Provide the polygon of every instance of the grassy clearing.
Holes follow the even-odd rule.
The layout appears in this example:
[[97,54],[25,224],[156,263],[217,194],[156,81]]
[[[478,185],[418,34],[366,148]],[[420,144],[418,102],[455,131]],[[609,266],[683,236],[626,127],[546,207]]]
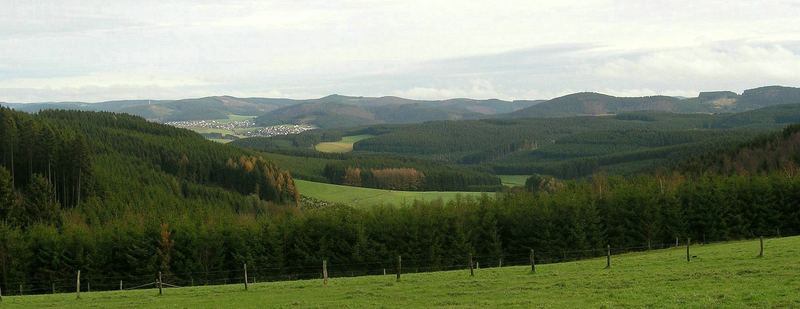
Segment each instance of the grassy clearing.
[[307,196],[320,200],[351,205],[358,207],[366,207],[384,204],[391,204],[396,205],[409,204],[416,200],[432,200],[441,199],[445,202],[454,199],[458,196],[467,197],[465,196],[479,197],[483,193],[477,192],[432,192],[398,191],[356,187],[314,182],[295,179],[295,182],[301,194]]
[[374,136],[372,135],[355,135],[351,136],[344,136],[340,141],[336,142],[325,142],[317,144],[315,147],[316,150],[322,152],[336,153],[340,153],[351,152],[353,149],[353,144],[357,142]]
[[526,181],[530,176],[528,175],[496,175],[500,178],[503,185],[506,186],[512,187],[517,186],[524,186]]
[[557,264],[538,265],[536,274],[529,273],[529,267],[509,267],[476,270],[475,277],[469,277],[467,270],[403,275],[401,282],[395,282],[394,275],[347,278],[332,278],[326,288],[320,280],[311,280],[252,284],[247,292],[241,284],[221,286],[166,289],[164,296],[157,296],[157,290],[82,293],[82,299],[76,300],[74,294],[65,294],[11,297],[5,296],[0,306],[7,308],[237,308],[308,307],[355,308],[374,307],[401,308],[446,307],[496,308],[599,308],[633,307],[704,308],[735,308],[800,307],[800,265],[796,262],[800,254],[800,237],[766,239],[766,256],[757,259],[758,241],[745,241],[693,247],[692,254],[698,257],[686,263],[684,248],[669,249],[613,256],[611,269],[604,269],[605,258]]

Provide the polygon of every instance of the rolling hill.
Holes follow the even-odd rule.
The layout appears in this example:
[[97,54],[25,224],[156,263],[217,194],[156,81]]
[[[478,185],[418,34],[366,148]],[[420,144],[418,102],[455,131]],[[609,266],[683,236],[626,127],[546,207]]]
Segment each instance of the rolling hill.
[[769,86],[746,90],[740,95],[729,91],[701,92],[698,97],[690,98],[680,98],[664,96],[634,97],[617,97],[598,93],[586,92],[572,94],[552,99],[511,113],[505,116],[517,118],[534,117],[562,117],[582,115],[604,115],[635,111],[662,111],[678,113],[706,113],[739,112],[775,105],[800,103],[800,88]]
[[702,92],[695,98],[682,98],[663,96],[635,97],[618,97],[592,92],[582,92],[547,100],[527,100],[507,101],[494,99],[480,100],[461,98],[442,100],[413,100],[393,96],[371,97],[332,95],[316,99],[301,100],[278,98],[240,98],[228,96],[214,96],[201,98],[174,100],[125,100],[94,103],[75,102],[17,103],[0,103],[5,106],[21,111],[34,112],[45,109],[65,109],[119,112],[140,116],[152,121],[162,122],[175,121],[225,119],[231,114],[257,117],[255,121],[259,127],[284,124],[306,124],[324,128],[340,128],[382,124],[418,123],[440,120],[462,120],[492,118],[541,118],[606,115],[637,111],[660,111],[678,113],[717,113],[740,112],[776,105],[800,103],[800,88],[769,86],[746,90],[741,94],[728,91]]
[[49,109],[120,112],[143,117],[149,120],[158,122],[223,119],[229,115],[260,116],[256,119],[259,125],[298,124],[309,124],[325,128],[387,123],[411,123],[435,120],[473,119],[484,116],[511,112],[537,103],[540,101],[518,101],[455,99],[436,101],[420,101],[388,96],[384,97],[355,97],[336,95],[331,95],[322,98],[302,100],[275,98],[240,98],[229,96],[215,96],[199,98],[174,100],[123,100],[94,103],[78,102],[14,103],[0,103],[2,105],[19,111],[32,112]]
[[261,125],[292,124],[310,124],[323,128],[337,128],[376,124],[393,123],[416,123],[435,120],[448,120],[475,119],[502,113],[506,113],[538,103],[538,101],[518,101],[455,99],[439,101],[428,101],[412,100],[395,97],[356,97],[336,95],[332,95],[318,99],[303,101],[297,104],[280,108],[265,114],[257,118],[256,122]]
[[114,112],[125,113],[146,118],[147,120],[159,122],[194,120],[226,119],[230,114],[252,116],[257,116],[285,105],[294,104],[294,100],[284,99],[256,98],[239,98],[228,96],[213,96],[201,98],[174,100],[129,100],[109,101],[96,103],[74,102],[30,103],[1,103],[3,105],[19,111],[28,112],[37,112],[41,110],[53,109]]
[[529,175],[533,173],[545,174],[563,178],[583,177],[599,171],[605,171],[614,174],[634,174],[705,152],[743,143],[764,133],[773,132],[800,121],[800,104],[770,106],[745,112],[712,114],[700,113],[683,114],[651,111],[626,112],[610,116],[586,116],[555,118],[528,118],[434,121],[417,124],[386,124],[344,129],[315,130],[296,135],[266,138],[251,138],[239,140],[234,144],[269,152],[288,153],[302,157],[315,157],[313,146],[321,142],[337,142],[344,136],[367,134],[373,136],[354,142],[352,155],[410,157],[451,165],[455,164],[501,175]]

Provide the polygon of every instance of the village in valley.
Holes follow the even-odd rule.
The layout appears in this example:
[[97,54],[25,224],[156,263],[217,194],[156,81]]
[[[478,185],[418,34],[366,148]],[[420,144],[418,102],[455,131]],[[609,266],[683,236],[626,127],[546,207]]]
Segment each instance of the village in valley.
[[234,140],[239,138],[254,137],[269,137],[274,136],[296,134],[318,128],[312,125],[302,124],[285,124],[263,127],[259,126],[251,119],[233,121],[229,120],[207,120],[173,121],[163,123],[175,127],[189,129],[197,132],[211,139]]

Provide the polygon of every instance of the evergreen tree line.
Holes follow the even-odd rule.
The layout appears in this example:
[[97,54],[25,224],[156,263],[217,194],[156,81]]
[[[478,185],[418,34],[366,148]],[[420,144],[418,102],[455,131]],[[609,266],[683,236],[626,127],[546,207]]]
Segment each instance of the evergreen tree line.
[[730,175],[735,174],[744,175],[774,173],[784,173],[791,176],[800,173],[800,123],[786,127],[783,131],[761,136],[748,142],[718,147],[716,151],[710,151],[694,157],[688,160],[678,161],[673,165],[676,169],[697,175],[709,173]]
[[[288,171],[281,170],[272,162],[259,157],[251,151],[220,145],[206,140],[199,135],[191,131],[148,122],[139,117],[123,114],[96,112],[46,110],[38,113],[35,118],[44,122],[50,123],[61,132],[72,132],[77,136],[86,136],[93,153],[100,155],[120,156],[122,160],[140,160],[149,164],[151,168],[166,172],[188,182],[218,186],[245,194],[255,194],[264,200],[280,203],[295,203],[298,199],[298,194],[291,176]],[[109,188],[115,191],[125,188]]]
[[244,212],[213,205],[178,208],[161,207],[154,210],[138,207],[92,219],[109,207],[100,203],[86,203],[74,209],[61,211],[63,224],[58,226],[44,222],[34,223],[25,228],[0,222],[0,283],[4,292],[13,291],[21,284],[25,290],[49,292],[53,281],[63,290],[74,290],[74,274],[80,268],[84,280],[92,282],[93,290],[117,289],[120,279],[128,286],[154,281],[155,273],[162,272],[166,282],[179,285],[241,282],[243,263],[247,263],[249,274],[261,279],[318,278],[322,259],[327,259],[332,272],[361,274],[368,270],[393,269],[397,256],[402,254],[404,270],[434,270],[466,267],[468,253],[482,265],[496,265],[502,257],[507,264],[526,263],[529,250],[533,248],[541,261],[555,261],[600,255],[607,244],[617,248],[674,243],[676,238],[705,242],[800,233],[800,178],[772,174],[759,176],[709,176],[689,179],[679,175],[638,177],[629,179],[597,175],[590,181],[568,181],[533,192],[509,191],[495,197],[456,199],[445,204],[440,201],[418,202],[406,207],[379,207],[360,209],[344,206],[332,206],[310,209],[278,207],[256,212]]
[[500,179],[491,174],[463,167],[453,166],[419,159],[370,156],[355,156],[348,160],[328,162],[324,168],[323,175],[330,183],[373,188],[400,190],[423,191],[498,191],[501,187]]
[[[19,197],[15,196],[14,190],[28,193],[20,203],[27,205],[36,204],[44,209],[56,204],[66,207],[73,207],[81,202],[81,199],[92,194],[91,150],[84,136],[73,132],[60,130],[49,123],[23,113],[14,112],[6,108],[0,108],[0,167],[3,173],[8,173],[11,191],[10,200],[15,202]],[[5,203],[4,207],[0,207],[0,217],[10,216],[21,216],[17,221],[24,222],[31,222],[37,211],[17,211],[11,214],[10,203]]]

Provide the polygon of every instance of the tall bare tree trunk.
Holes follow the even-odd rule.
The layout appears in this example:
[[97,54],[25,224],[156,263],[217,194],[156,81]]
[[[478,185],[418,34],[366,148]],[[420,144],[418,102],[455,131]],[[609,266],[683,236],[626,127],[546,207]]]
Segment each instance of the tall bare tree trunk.
[[77,183],[76,188],[77,186],[77,201],[75,206],[76,206],[80,205],[81,201],[81,187],[80,189],[81,183],[81,169],[79,166],[78,172]]

